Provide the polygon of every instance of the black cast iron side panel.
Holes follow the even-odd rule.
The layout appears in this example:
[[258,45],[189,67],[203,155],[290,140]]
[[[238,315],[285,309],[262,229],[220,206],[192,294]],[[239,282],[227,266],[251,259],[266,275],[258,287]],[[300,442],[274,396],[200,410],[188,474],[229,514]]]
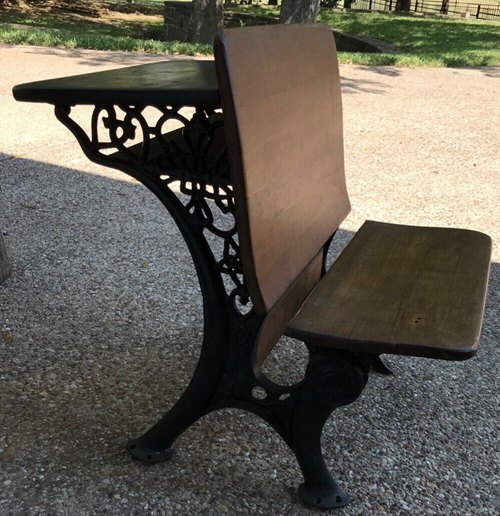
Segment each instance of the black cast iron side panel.
[[[58,105],[55,109],[56,116],[76,137],[86,155],[90,160],[102,165],[120,170],[137,179],[161,198],[182,232],[200,232],[198,236],[210,250],[209,260],[214,261],[217,273],[221,278],[233,309],[238,313],[248,313],[251,309],[241,267],[238,238],[234,217],[234,199],[227,166],[226,151],[221,114],[211,110],[198,108],[191,117],[182,113],[180,107],[165,106],[117,105],[96,105],[93,111],[90,128],[87,132],[72,116],[72,108],[67,105]],[[168,123],[173,121],[181,128],[168,132]],[[197,251],[193,256],[194,262],[203,258]]]
[[[310,346],[310,361],[303,381],[292,386],[278,386],[255,369],[253,360],[260,330],[266,314],[256,315],[249,299],[241,266],[238,237],[234,217],[234,199],[228,171],[224,139],[220,137],[223,122],[221,115],[213,110],[198,107],[190,118],[177,106],[129,104],[100,104],[95,106],[87,132],[72,116],[71,105],[56,105],[56,116],[74,134],[88,158],[97,163],[120,170],[139,180],[161,200],[175,221],[189,248],[198,276],[203,297],[204,319],[204,336],[199,362],[189,385],[183,395],[165,415],[143,435],[128,442],[127,448],[135,458],[152,464],[170,459],[174,441],[199,418],[214,410],[225,407],[243,408],[262,417],[281,435],[296,457],[305,479],[298,492],[305,504],[323,509],[344,506],[350,499],[331,475],[324,461],[321,448],[322,429],[332,411],[355,400],[364,389],[374,357]],[[178,129],[168,131],[173,120]],[[151,107],[157,117],[151,116]]]

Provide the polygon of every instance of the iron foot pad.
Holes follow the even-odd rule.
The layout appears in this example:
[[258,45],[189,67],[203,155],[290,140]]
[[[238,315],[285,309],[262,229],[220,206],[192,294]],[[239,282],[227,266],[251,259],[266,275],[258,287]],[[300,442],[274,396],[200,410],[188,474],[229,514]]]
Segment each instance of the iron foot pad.
[[350,503],[351,497],[338,486],[329,488],[327,487],[308,487],[304,484],[299,485],[299,496],[305,505],[325,510],[342,507]]
[[172,456],[174,451],[173,448],[158,449],[143,442],[141,438],[129,440],[126,446],[130,454],[136,459],[146,463],[153,464],[168,461]]
[[372,364],[372,369],[377,373],[384,375],[390,376],[395,374],[379,356],[374,359],[374,360]]

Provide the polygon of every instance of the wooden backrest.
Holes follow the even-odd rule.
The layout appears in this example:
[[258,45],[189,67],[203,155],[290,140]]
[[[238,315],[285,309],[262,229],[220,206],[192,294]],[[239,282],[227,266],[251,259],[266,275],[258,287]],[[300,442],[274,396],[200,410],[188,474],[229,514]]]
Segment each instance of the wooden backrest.
[[215,39],[214,50],[229,153],[229,159],[236,204],[236,218],[244,273],[255,309],[261,313],[269,311],[316,258],[325,243],[338,227],[350,209],[344,174],[342,113],[339,75],[333,34],[327,26],[302,24],[253,27],[226,30]]

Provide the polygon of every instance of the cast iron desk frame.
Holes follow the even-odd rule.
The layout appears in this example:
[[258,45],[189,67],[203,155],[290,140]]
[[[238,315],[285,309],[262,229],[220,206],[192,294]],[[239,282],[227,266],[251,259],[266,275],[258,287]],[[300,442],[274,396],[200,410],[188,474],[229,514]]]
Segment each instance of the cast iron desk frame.
[[[142,436],[129,442],[127,448],[136,459],[151,463],[163,462],[172,456],[172,444],[187,428],[203,415],[222,407],[243,408],[261,416],[280,434],[293,451],[306,480],[299,491],[306,503],[324,508],[344,505],[350,500],[331,476],[323,460],[320,441],[323,426],[333,409],[355,400],[364,388],[371,365],[383,367],[376,357],[309,346],[310,358],[305,377],[300,383],[285,387],[273,383],[262,374],[256,359],[258,336],[264,317],[255,313],[248,296],[241,266],[238,239],[234,218],[234,203],[226,159],[222,116],[216,112],[220,106],[214,61],[169,61],[16,86],[13,93],[17,100],[54,104],[56,116],[75,136],[86,156],[93,162],[122,171],[138,180],[158,197],[173,218],[187,244],[197,272],[203,297],[204,317],[204,334],[200,358],[192,379],[184,394],[163,418]],[[72,108],[78,105],[94,105],[89,130],[85,131],[72,117]],[[183,128],[165,133],[165,125],[173,119]],[[185,107],[195,108],[191,119],[180,111]],[[152,126],[145,109],[156,112],[156,120]],[[176,183],[181,195],[176,194],[172,188]]]

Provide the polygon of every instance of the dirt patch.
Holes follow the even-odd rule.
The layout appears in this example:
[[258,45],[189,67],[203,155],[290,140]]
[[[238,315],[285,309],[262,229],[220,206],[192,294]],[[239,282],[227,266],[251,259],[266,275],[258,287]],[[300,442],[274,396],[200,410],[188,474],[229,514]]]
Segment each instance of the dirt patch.
[[163,13],[163,3],[144,4],[136,3],[132,4],[112,2],[102,2],[81,0],[77,2],[49,0],[0,0],[0,11],[4,11],[29,16],[52,16],[56,19],[67,22],[82,22],[95,23],[98,19],[100,23],[109,24],[124,22],[156,21]]

